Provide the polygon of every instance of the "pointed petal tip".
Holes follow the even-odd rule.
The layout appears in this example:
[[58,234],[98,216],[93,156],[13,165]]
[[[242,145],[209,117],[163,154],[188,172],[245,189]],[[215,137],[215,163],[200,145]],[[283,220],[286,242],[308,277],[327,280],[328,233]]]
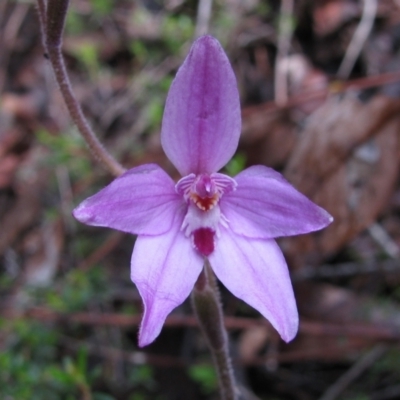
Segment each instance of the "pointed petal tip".
[[138,337],[138,346],[142,348],[154,342],[161,332],[164,322],[167,316],[171,310],[167,307],[163,307],[163,305],[158,304],[153,300],[151,295],[140,290],[140,287],[138,287],[139,291],[141,294],[143,301],[144,311],[143,316],[140,327]]
[[238,185],[236,191],[227,194],[221,200],[221,209],[224,215],[229,221],[231,229],[238,234],[252,238],[273,238],[304,234],[321,230],[333,222],[333,217],[325,210],[310,200],[289,183],[281,174],[265,166],[258,165],[247,168],[234,178]]
[[74,217],[74,218],[83,223],[89,223],[92,217],[92,214],[85,205],[85,202],[87,201],[84,201],[78,205],[72,212],[72,214]]
[[209,259],[212,267],[219,280],[223,283],[228,290],[254,308],[270,322],[285,342],[291,341],[297,334],[299,321],[296,303],[286,262],[280,249],[274,240],[249,239],[234,233],[223,227],[217,244],[215,252],[210,255]]
[[207,35],[199,38],[194,42],[184,62],[178,71],[169,91],[167,98],[162,122],[161,137],[162,146],[167,156],[183,176],[193,173],[210,173],[218,171],[226,164],[236,151],[241,129],[240,99],[235,75],[228,58],[218,40],[211,36]]
[[294,316],[293,320],[289,321],[288,322],[286,326],[281,329],[277,329],[283,341],[287,343],[291,342],[296,336],[298,332],[299,324],[298,314],[296,312],[296,316]]
[[[189,295],[203,267],[203,259],[195,252],[191,243],[181,231],[181,223],[174,223],[169,231],[161,235],[155,236],[139,235],[136,241],[131,262],[131,279],[135,284],[143,301],[144,311],[139,333],[139,346],[143,347],[152,343],[158,336],[168,315],[177,307],[184,302]],[[181,214],[184,214],[184,210],[180,210]]]
[[[283,341],[287,343],[291,342],[296,336],[298,332],[299,324],[299,318],[297,308],[296,306],[293,308],[287,306],[285,311],[281,310],[282,315],[270,314],[267,317],[264,313],[264,317],[268,320],[278,333]],[[262,314],[261,310],[259,310]]]
[[143,325],[143,322],[142,324],[139,331],[138,338],[138,347],[142,348],[147,346],[153,343],[159,335],[161,332],[161,328],[157,331],[154,330],[150,332],[150,331],[146,329],[142,329]]
[[196,46],[213,47],[219,51],[225,52],[224,51],[219,41],[214,37],[210,35],[204,35],[202,36],[201,36],[193,42],[192,49]]
[[325,228],[331,224],[334,220],[334,218],[331,214],[321,207],[315,204],[315,206],[318,212],[315,216],[315,226],[313,230],[311,231],[317,231]]

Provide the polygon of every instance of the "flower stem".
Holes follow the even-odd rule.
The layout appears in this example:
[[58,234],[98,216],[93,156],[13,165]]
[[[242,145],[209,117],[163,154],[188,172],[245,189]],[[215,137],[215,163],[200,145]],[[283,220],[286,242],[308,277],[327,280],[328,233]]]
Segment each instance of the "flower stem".
[[38,0],[38,10],[42,33],[44,36],[44,46],[48,57],[50,61],[58,84],[66,105],[71,117],[87,144],[94,157],[103,164],[108,171],[115,176],[121,175],[125,170],[102,145],[94,133],[91,127],[86,119],[80,106],[73,92],[65,64],[62,54],[62,36],[69,4],[69,0],[47,0]]
[[208,260],[205,261],[204,269],[200,275],[192,292],[192,304],[197,318],[208,343],[218,375],[220,388],[221,400],[237,400],[238,396],[230,358],[228,348],[228,337],[223,322],[223,315],[220,300],[219,292],[213,271],[212,271]]

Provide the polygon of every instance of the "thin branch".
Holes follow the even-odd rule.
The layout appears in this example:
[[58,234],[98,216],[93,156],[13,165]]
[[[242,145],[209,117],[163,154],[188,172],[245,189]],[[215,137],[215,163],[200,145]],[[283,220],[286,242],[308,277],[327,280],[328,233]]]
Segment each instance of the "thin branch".
[[288,100],[288,78],[287,69],[282,67],[283,62],[288,55],[293,31],[293,12],[294,4],[293,0],[281,0],[281,8],[280,12],[278,33],[279,35],[277,45],[277,55],[275,65],[275,101],[278,106],[285,106]]
[[104,259],[108,254],[118,246],[125,235],[123,232],[113,231],[109,236],[104,242],[104,243],[94,250],[91,254],[80,263],[77,268],[84,270],[88,270],[97,263]]
[[348,47],[344,58],[340,66],[337,74],[339,78],[346,80],[348,78],[357,60],[372,29],[376,15],[377,7],[377,0],[364,0],[364,5],[361,19],[353,36]]
[[[348,90],[360,90],[392,84],[400,81],[400,71],[395,71],[393,72],[389,72],[378,75],[359,78],[344,82],[339,86],[325,88],[317,90],[309,90],[290,97],[285,105],[285,108],[289,109],[308,102],[318,100],[322,101],[330,95],[344,93]],[[248,106],[242,110],[242,117],[247,117],[252,114],[261,112],[270,113],[274,113],[282,108],[277,105],[275,101],[270,101],[258,105]]]
[[355,380],[364,372],[369,368],[382,357],[387,350],[387,346],[380,344],[378,344],[362,357],[343,375],[331,386],[328,389],[319,400],[334,400]]
[[74,95],[62,54],[62,38],[67,10],[69,4],[69,0],[52,1],[48,1],[46,6],[45,0],[38,0],[39,19],[42,26],[42,31],[44,34],[45,49],[49,58],[59,87],[71,117],[83,137],[88,145],[94,157],[103,164],[108,171],[115,176],[121,175],[125,170],[108,152],[99,141],[85,117],[81,107]]
[[383,260],[369,259],[362,262],[349,262],[329,265],[329,264],[316,267],[307,266],[291,274],[291,279],[296,282],[318,278],[334,278],[369,274],[374,273],[380,273],[384,274],[395,273],[400,273],[400,262],[398,258]]
[[[130,315],[114,313],[96,313],[90,312],[68,313],[60,313],[45,307],[33,307],[24,311],[18,311],[5,306],[0,308],[0,315],[10,320],[14,320],[27,318],[45,322],[67,323],[81,324],[87,326],[117,326],[121,328],[131,328],[139,325],[142,319],[142,315]],[[372,323],[362,323],[356,322],[349,324],[309,321],[301,319],[298,333],[307,335],[339,337],[341,336],[363,338],[371,340],[390,341],[400,341],[400,332],[395,323],[386,325],[380,325]],[[273,329],[267,320],[263,318],[258,319],[239,317],[230,317],[224,316],[223,323],[226,329],[235,330],[251,329],[256,326],[264,326],[268,329]],[[165,327],[199,327],[197,317],[188,315],[183,316],[173,315],[169,315],[164,324]]]
[[195,31],[195,38],[204,35],[208,33],[209,26],[209,22],[211,17],[212,5],[212,0],[199,0],[198,4],[196,24]]
[[375,241],[376,243],[380,245],[383,250],[392,258],[397,260],[400,255],[400,249],[396,242],[392,239],[386,230],[378,223],[374,223],[368,228],[368,232]]

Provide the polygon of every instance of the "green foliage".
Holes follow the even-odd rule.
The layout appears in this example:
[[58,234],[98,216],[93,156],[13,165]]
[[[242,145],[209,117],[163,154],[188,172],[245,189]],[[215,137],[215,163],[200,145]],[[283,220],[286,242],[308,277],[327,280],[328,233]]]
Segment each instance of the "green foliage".
[[218,379],[214,367],[211,365],[195,365],[189,367],[188,372],[191,379],[195,381],[200,385],[201,389],[204,394],[209,394],[216,391],[218,386]]
[[73,48],[71,50],[73,54],[83,66],[83,68],[89,72],[89,76],[93,77],[99,73],[100,67],[99,55],[98,44],[91,42],[81,42],[80,45]]
[[370,396],[366,394],[353,394],[348,397],[344,397],[344,400],[369,400],[370,398]]
[[107,297],[108,292],[106,278],[101,268],[92,268],[87,271],[75,269],[67,273],[64,277],[49,288],[41,288],[33,289],[32,293],[36,298],[38,303],[44,303],[55,311],[64,312],[76,312],[84,309],[89,305],[95,303],[99,303]]
[[[22,319],[11,321],[0,319],[0,329],[8,339],[0,354],[0,399],[31,400],[73,400],[79,398],[89,398],[93,400],[116,400],[112,395],[96,391],[97,383],[107,382],[109,374],[106,364],[95,364],[89,357],[88,349],[82,343],[73,353],[64,351],[64,343],[74,340],[74,331],[78,332],[81,340],[83,331],[75,325],[68,325],[67,330],[60,331],[57,324]],[[99,267],[84,271],[75,269],[58,278],[51,287],[30,289],[26,293],[31,306],[44,305],[62,313],[81,311],[93,306],[98,307],[108,300],[108,282],[103,269]],[[157,398],[143,393],[153,393],[156,388],[156,383],[153,376],[153,369],[147,365],[135,366],[130,365],[125,380],[127,387],[135,389],[132,398],[149,400]]]
[[179,53],[182,47],[182,43],[186,42],[192,38],[194,31],[194,24],[192,19],[186,15],[180,15],[172,16],[170,15],[165,17],[163,21],[162,30],[163,36],[169,51],[173,54]]
[[67,35],[78,35],[83,32],[84,32],[86,27],[86,23],[84,17],[75,11],[74,7],[70,7],[68,11],[66,19],[65,28]]
[[148,49],[146,46],[143,41],[135,39],[130,42],[130,50],[134,55],[137,60],[141,63],[144,63],[147,59],[148,61],[149,53]]
[[241,153],[237,153],[229,162],[225,167],[225,169],[228,175],[233,176],[237,175],[240,172],[245,168],[246,160],[246,159],[245,155]]
[[83,139],[76,131],[72,130],[71,132],[55,136],[46,131],[39,131],[36,136],[38,141],[49,150],[49,155],[44,159],[44,163],[53,168],[56,166],[63,166],[67,167],[72,179],[88,175],[91,170],[91,164],[87,152],[85,143]]
[[257,15],[263,16],[265,17],[270,16],[271,12],[272,12],[270,4],[266,2],[259,2],[257,6],[256,5],[256,10],[255,10]]
[[57,346],[59,339],[59,335],[52,327],[42,323],[31,321],[19,320],[7,325],[9,330],[13,331],[12,340],[0,354],[0,398],[4,399],[8,398],[22,400],[60,400],[68,398],[76,398],[79,394],[90,390],[89,382],[96,376],[87,369],[87,353],[81,349],[75,357],[64,358],[61,365],[56,362],[59,355]]
[[173,78],[168,76],[161,80],[159,84],[159,88],[164,92],[167,93],[172,83]]
[[12,276],[8,274],[3,274],[5,275],[0,275],[0,291],[6,290],[11,287],[13,280],[14,280]]
[[385,355],[372,365],[372,371],[377,374],[387,373],[389,371],[397,376],[400,381],[400,348],[393,348],[389,350],[391,351],[387,351]]
[[100,16],[104,16],[111,13],[113,8],[114,2],[113,0],[91,0],[90,2],[93,8],[94,13],[99,15]]
[[164,107],[163,102],[159,97],[153,97],[146,107],[146,114],[148,122],[149,127],[150,129],[154,129],[160,126],[162,120],[163,112]]
[[153,376],[153,370],[149,365],[145,365],[138,366],[132,367],[130,373],[129,378],[129,382],[136,386],[142,386],[152,390],[156,389],[156,383]]
[[[101,25],[101,21],[102,17],[109,15],[113,10],[115,3],[113,0],[90,0],[90,2],[92,13],[85,15],[75,8],[73,1],[71,3],[67,13],[65,30],[67,36],[77,36],[84,33],[88,31],[88,20],[96,25],[98,24]],[[101,20],[95,21],[97,16]]]

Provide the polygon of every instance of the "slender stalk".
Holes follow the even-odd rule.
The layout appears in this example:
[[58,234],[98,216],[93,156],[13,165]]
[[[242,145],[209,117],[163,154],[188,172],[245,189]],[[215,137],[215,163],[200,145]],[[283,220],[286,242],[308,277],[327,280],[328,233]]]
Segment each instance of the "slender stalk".
[[277,55],[275,65],[275,101],[278,106],[284,106],[287,104],[289,96],[288,75],[287,67],[283,67],[283,62],[287,59],[291,45],[291,41],[293,33],[293,18],[294,0],[281,0],[281,7],[279,21],[277,51]]
[[208,30],[209,22],[211,17],[212,5],[212,0],[199,0],[198,5],[196,22],[195,33],[195,38],[197,38],[203,35],[207,34]]
[[210,348],[217,373],[218,374],[221,400],[238,400],[238,391],[236,386],[229,354],[227,334],[223,322],[223,315],[219,293],[215,278],[208,261],[206,259],[203,271],[199,277],[192,293],[192,304],[201,328]]
[[342,61],[337,74],[340,79],[347,79],[352,71],[357,60],[371,32],[376,16],[378,5],[378,0],[364,0],[364,4],[361,19],[347,49],[343,60]]
[[93,156],[114,176],[118,176],[126,171],[108,152],[99,141],[85,117],[81,108],[73,92],[65,64],[62,54],[62,36],[64,28],[66,15],[68,10],[69,0],[48,0],[47,3],[43,0],[38,0],[39,19],[42,26],[42,31],[44,35],[44,46],[50,61],[58,84],[66,105],[71,117],[87,144]]

